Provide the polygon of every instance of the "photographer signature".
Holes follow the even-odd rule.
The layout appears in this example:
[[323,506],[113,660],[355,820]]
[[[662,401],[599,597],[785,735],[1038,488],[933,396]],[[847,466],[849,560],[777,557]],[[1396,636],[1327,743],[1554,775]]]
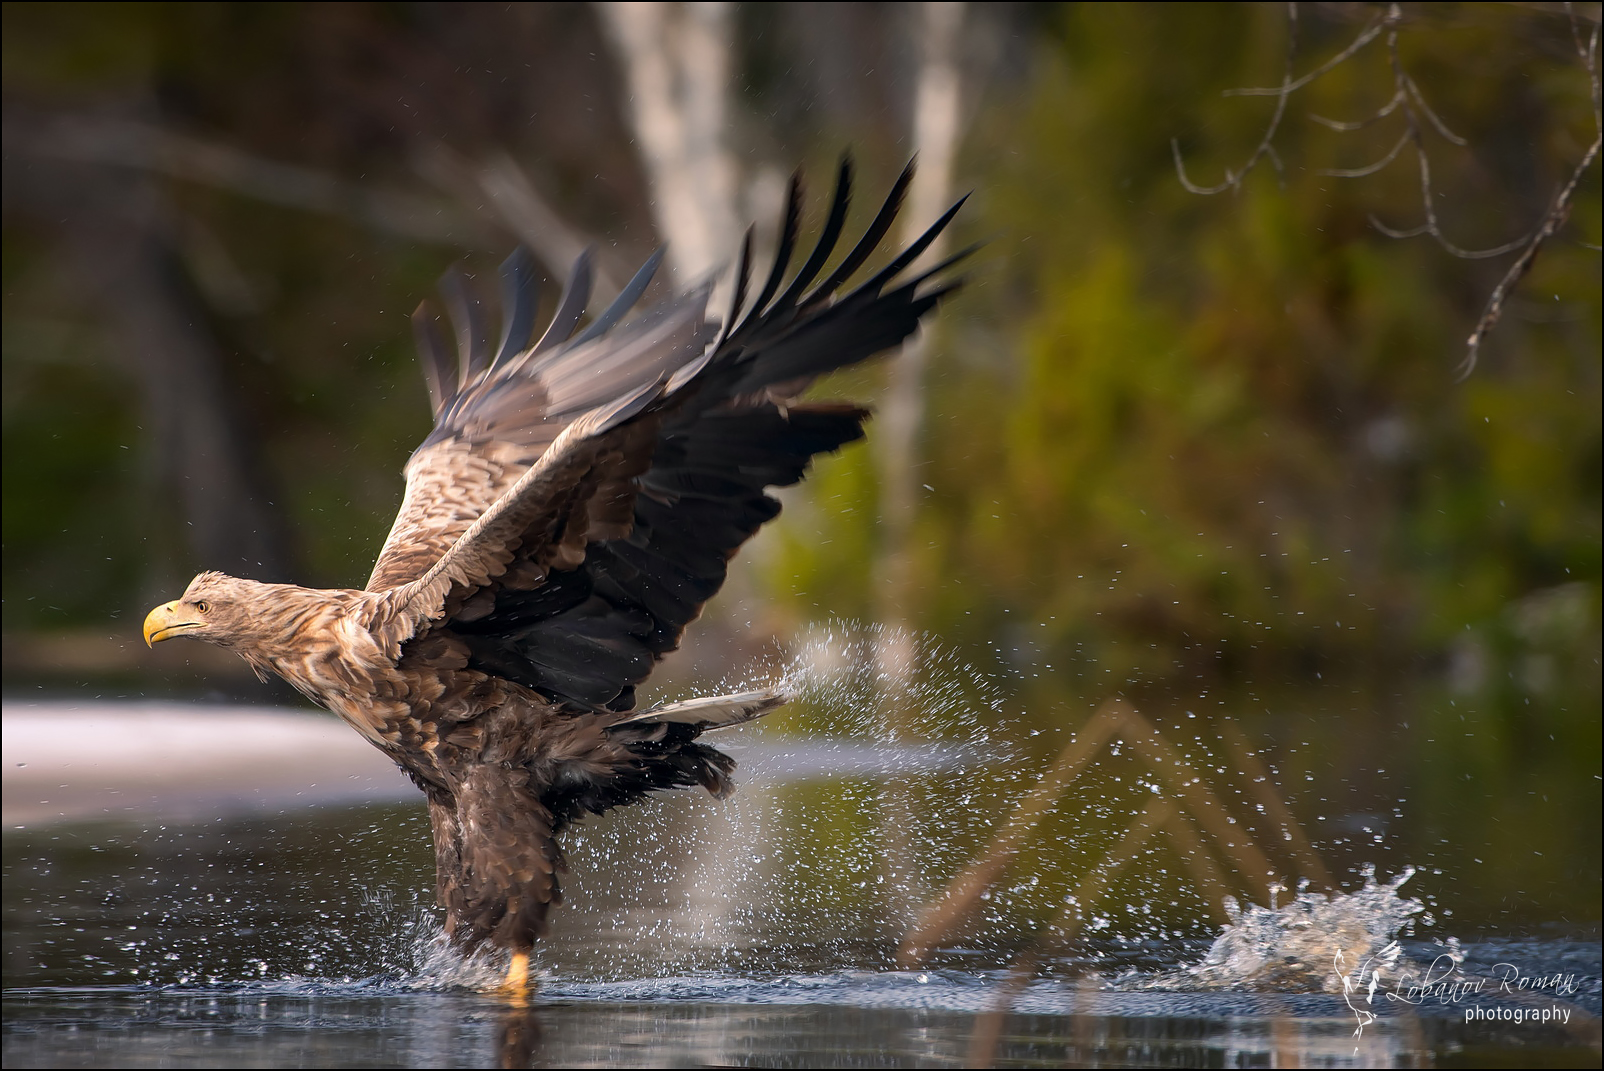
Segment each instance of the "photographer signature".
[[[1423,971],[1401,958],[1402,948],[1395,940],[1351,969],[1341,949],[1333,956],[1333,964],[1342,984],[1344,1000],[1356,1019],[1355,1037],[1362,1036],[1364,1028],[1380,1018],[1374,1010],[1378,996],[1387,1001],[1416,1006],[1427,1004],[1457,1005],[1473,997],[1506,995],[1514,997],[1545,994],[1557,998],[1575,995],[1579,986],[1576,974],[1560,973],[1525,975],[1515,963],[1497,962],[1484,974],[1461,973],[1461,954],[1441,953]],[[1570,1012],[1565,1009],[1564,1018],[1568,1021]]]

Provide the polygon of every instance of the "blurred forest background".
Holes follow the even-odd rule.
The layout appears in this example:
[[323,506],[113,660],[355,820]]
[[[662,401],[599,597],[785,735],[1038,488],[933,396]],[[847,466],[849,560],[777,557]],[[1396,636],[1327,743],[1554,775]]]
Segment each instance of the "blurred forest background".
[[[787,174],[801,165],[819,203],[844,148],[859,161],[859,225],[912,153],[924,164],[909,213],[925,223],[953,196],[973,190],[956,241],[985,241],[962,291],[908,355],[819,385],[880,407],[868,441],[827,460],[753,545],[697,630],[684,675],[737,674],[831,620],[886,621],[930,633],[1004,687],[1021,726],[1053,737],[1120,692],[1165,725],[1233,718],[1257,734],[1324,850],[1437,868],[1434,893],[1479,924],[1598,923],[1600,868],[1600,169],[1595,159],[1465,375],[1466,335],[1599,135],[1597,86],[1583,57],[1600,5],[1224,5],[11,3],[4,6],[4,636],[6,693],[265,695],[225,653],[143,649],[138,622],[201,567],[325,586],[361,585],[401,497],[399,469],[430,423],[406,317],[457,261],[490,290],[497,262],[525,240],[557,283],[580,248],[597,243],[604,291],[668,238],[675,286],[729,258],[748,219],[768,244]],[[1286,97],[1226,93],[1320,70],[1368,31],[1373,39]],[[1387,235],[1421,223],[1430,204],[1445,240]],[[1503,255],[1469,260],[1449,252],[1511,244]],[[1414,132],[1432,171],[1424,202]]]

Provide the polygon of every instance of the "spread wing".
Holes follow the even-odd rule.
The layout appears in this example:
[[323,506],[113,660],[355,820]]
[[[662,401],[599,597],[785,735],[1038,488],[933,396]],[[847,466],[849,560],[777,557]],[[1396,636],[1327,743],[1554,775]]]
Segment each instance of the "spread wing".
[[619,296],[584,332],[572,338],[589,298],[591,274],[588,252],[576,262],[551,322],[538,342],[529,345],[536,311],[533,261],[522,247],[501,266],[504,329],[493,354],[481,307],[459,271],[449,271],[440,284],[457,334],[458,365],[452,368],[433,308],[424,302],[412,318],[436,419],[435,429],[407,462],[405,498],[367,584],[369,591],[383,591],[419,578],[518,480],[569,424],[585,414],[657,380],[702,352],[710,336],[697,294],[659,307],[646,317],[609,334],[647,288],[661,260],[661,253],[651,256]]
[[[705,293],[667,304],[619,328],[604,315],[573,342],[492,362],[460,376],[465,386],[438,406],[439,424],[409,467],[408,497],[369,587],[384,591],[372,627],[390,646],[407,645],[405,656],[470,666],[521,683],[579,710],[632,710],[635,689],[723,583],[730,556],[780,509],[764,489],[800,481],[812,457],[860,437],[867,411],[853,406],[791,404],[812,378],[900,344],[955,283],[927,283],[957,257],[910,280],[897,279],[956,214],[956,204],[919,239],[854,290],[837,296],[891,227],[912,173],[906,169],[864,236],[817,285],[843,230],[851,189],[851,166],[844,161],[829,216],[814,250],[788,281],[802,211],[800,184],[794,179],[774,264],[757,296],[747,302],[750,233],[738,264],[734,300],[722,325],[704,321]],[[443,382],[442,360],[430,382]]]

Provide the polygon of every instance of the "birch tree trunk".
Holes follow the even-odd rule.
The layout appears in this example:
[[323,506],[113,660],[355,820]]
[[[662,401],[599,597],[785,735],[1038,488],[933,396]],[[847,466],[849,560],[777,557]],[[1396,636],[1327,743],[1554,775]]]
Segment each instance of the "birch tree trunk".
[[732,4],[723,2],[650,3],[603,2],[596,5],[625,75],[628,91],[629,118],[654,195],[652,209],[658,233],[667,244],[667,257],[676,290],[685,291],[732,257],[741,231],[736,209],[737,167],[727,142],[728,94],[732,71]]
[[[918,505],[918,443],[924,412],[924,383],[931,342],[930,328],[923,328],[890,363],[888,391],[877,416],[876,433],[881,522],[880,563],[873,575],[883,578],[877,590],[877,618],[884,626],[904,626],[913,618],[914,558],[911,543]],[[908,245],[948,207],[952,198],[954,164],[962,115],[958,51],[965,4],[925,2],[920,13],[920,65],[913,113],[914,147],[919,163],[902,219],[901,245]],[[912,270],[935,262],[944,254],[948,241],[945,233],[933,242]]]

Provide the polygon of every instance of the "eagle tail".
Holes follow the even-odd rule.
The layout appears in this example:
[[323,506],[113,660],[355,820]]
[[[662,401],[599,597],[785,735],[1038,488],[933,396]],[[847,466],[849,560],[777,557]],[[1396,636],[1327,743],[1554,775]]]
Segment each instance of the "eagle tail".
[[661,706],[632,715],[607,727],[611,731],[657,724],[679,724],[692,726],[702,732],[739,725],[765,716],[789,701],[791,696],[776,689],[764,689],[721,696],[705,697]]
[[761,718],[788,702],[791,697],[778,689],[762,689],[665,705],[627,717],[608,726],[606,731],[636,757],[646,772],[646,793],[655,789],[699,785],[718,798],[726,798],[733,790],[734,759],[718,749],[695,741],[703,732],[735,726]]
[[613,715],[619,719],[601,727],[589,719],[572,721],[571,745],[557,749],[571,756],[559,759],[562,770],[542,795],[542,804],[558,817],[558,829],[585,813],[600,814],[610,809],[639,802],[655,792],[697,786],[722,799],[733,791],[734,759],[715,748],[696,741],[703,732],[737,725],[760,718],[784,704],[791,697],[776,689],[765,689],[665,705],[637,714]]

